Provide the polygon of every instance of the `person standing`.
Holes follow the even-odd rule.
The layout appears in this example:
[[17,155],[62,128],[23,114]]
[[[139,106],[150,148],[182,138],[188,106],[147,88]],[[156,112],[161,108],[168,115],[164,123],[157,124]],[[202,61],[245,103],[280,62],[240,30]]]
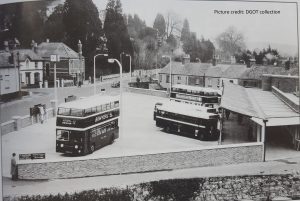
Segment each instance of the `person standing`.
[[18,176],[17,172],[17,168],[16,155],[15,153],[12,154],[11,163],[11,172],[12,180],[17,180]]

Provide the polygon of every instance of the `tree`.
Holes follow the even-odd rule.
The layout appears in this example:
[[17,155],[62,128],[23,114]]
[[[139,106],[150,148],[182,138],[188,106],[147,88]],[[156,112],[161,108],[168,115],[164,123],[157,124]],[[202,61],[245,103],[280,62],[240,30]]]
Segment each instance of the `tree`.
[[178,15],[176,13],[172,12],[168,12],[165,19],[166,19],[166,38],[167,38],[171,35],[176,36],[180,36],[182,24],[182,22]]
[[[119,58],[121,52],[124,52],[128,54],[133,55],[133,49],[127,27],[123,19],[122,13],[122,9],[120,0],[109,0],[106,9],[106,16],[104,24],[104,31],[107,38],[107,46],[109,51],[109,55],[114,58]],[[123,66],[123,70],[128,71],[129,71],[129,66],[127,65],[128,66]],[[116,65],[112,70],[114,71],[112,72],[119,72]]]
[[164,18],[162,14],[158,13],[156,16],[153,26],[154,29],[158,30],[158,33],[160,37],[163,37],[165,35],[166,31],[166,23]]
[[[43,33],[44,23],[47,17],[46,12],[49,1],[34,1],[30,2],[13,3],[9,4],[1,5],[0,10],[0,37],[2,41],[7,40],[12,40],[17,37],[20,42],[22,48],[26,48],[30,47],[31,41],[34,40],[39,42],[43,40]],[[3,42],[0,44],[3,45]]]
[[185,42],[186,41],[187,41],[190,36],[190,32],[189,23],[187,19],[185,19],[183,25],[183,27],[181,31],[181,41]]
[[63,22],[65,29],[65,40],[66,44],[70,46],[72,49],[77,50],[78,40],[81,40],[83,48],[83,55],[87,57],[87,65],[91,68],[87,68],[87,74],[92,74],[93,55],[95,54],[96,49],[101,43],[101,36],[103,35],[102,24],[101,20],[99,18],[99,13],[97,8],[92,0],[66,0],[64,4],[63,15]]
[[45,21],[44,34],[45,38],[49,38],[52,41],[66,41],[66,35],[65,26],[63,22],[64,9],[64,5],[62,3],[54,8],[54,10],[48,18],[46,22]]
[[237,53],[243,51],[241,50],[245,49],[244,35],[240,32],[237,31],[235,27],[232,26],[228,28],[216,38],[216,41],[220,49],[224,52],[231,56]]

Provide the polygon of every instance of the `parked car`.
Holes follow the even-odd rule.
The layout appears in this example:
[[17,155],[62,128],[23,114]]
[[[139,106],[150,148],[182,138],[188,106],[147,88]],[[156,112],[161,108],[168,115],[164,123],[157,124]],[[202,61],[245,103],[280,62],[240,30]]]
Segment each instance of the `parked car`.
[[112,88],[116,88],[120,87],[120,81],[116,82],[113,82],[111,85]]

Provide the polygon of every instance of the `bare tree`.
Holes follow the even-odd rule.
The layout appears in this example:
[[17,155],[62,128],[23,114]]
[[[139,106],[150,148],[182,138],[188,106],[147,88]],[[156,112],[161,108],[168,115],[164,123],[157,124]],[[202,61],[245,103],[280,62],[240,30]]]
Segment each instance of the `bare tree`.
[[246,45],[245,47],[244,37],[243,33],[239,32],[235,27],[231,26],[230,26],[222,33],[216,38],[216,41],[219,47],[222,51],[231,55],[233,55],[239,52],[244,49],[245,49]]
[[169,11],[166,15],[165,19],[166,21],[166,38],[167,38],[171,35],[178,37],[180,37],[181,33],[182,25],[182,21],[178,14],[177,14],[173,12]]

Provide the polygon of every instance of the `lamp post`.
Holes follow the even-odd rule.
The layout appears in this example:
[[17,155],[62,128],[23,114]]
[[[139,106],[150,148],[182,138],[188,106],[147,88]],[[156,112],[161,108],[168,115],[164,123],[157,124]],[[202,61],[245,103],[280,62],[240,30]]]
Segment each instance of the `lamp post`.
[[95,64],[95,60],[97,56],[108,56],[108,54],[96,54],[94,57],[94,95],[96,95],[96,75]]
[[122,96],[122,66],[120,62],[117,59],[111,58],[109,59],[108,60],[109,63],[114,63],[115,61],[118,65],[120,70],[120,133],[123,134],[123,128],[122,124],[123,120],[123,114],[122,109],[123,111],[122,103],[123,105]]
[[264,149],[263,158],[263,162],[265,162],[266,154],[266,133],[267,129],[266,125],[268,121],[267,119],[263,119],[264,127],[264,132],[263,141],[264,147],[263,145]]
[[129,59],[130,71],[130,83],[131,81],[132,74],[131,61],[131,55],[130,54],[126,54],[126,56],[128,56],[130,60]]
[[170,77],[170,81],[169,79],[170,85],[170,95],[171,93],[172,88],[171,90],[172,84],[172,65],[171,56],[163,55],[162,58],[169,58],[170,62],[170,72],[169,70]]
[[120,64],[123,65],[122,55],[126,53],[122,52],[120,54]]

